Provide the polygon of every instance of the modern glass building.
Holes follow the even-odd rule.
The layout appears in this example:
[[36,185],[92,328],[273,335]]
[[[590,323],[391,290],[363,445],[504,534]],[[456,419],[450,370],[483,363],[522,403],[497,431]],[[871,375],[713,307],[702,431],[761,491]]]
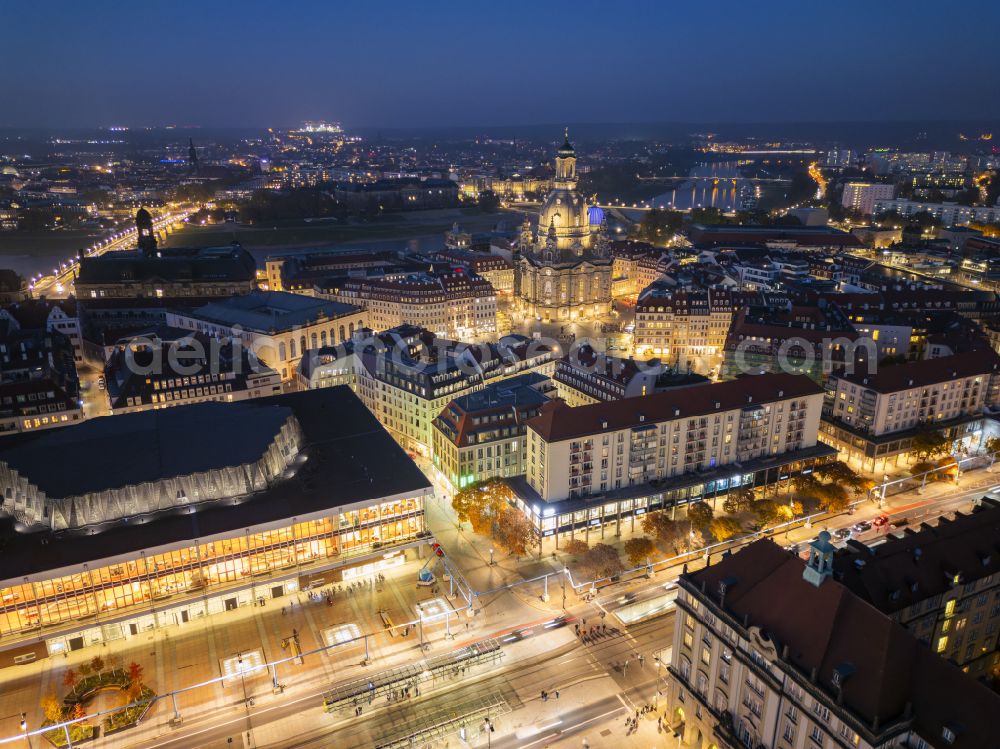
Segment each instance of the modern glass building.
[[92,420],[79,426],[8,441],[0,452],[0,486],[3,511],[15,519],[15,532],[6,541],[0,573],[0,665],[26,662],[51,654],[137,635],[156,627],[181,626],[194,619],[250,605],[260,605],[291,592],[401,564],[424,537],[423,497],[433,491],[421,472],[347,387],[337,387],[231,404],[210,403]]

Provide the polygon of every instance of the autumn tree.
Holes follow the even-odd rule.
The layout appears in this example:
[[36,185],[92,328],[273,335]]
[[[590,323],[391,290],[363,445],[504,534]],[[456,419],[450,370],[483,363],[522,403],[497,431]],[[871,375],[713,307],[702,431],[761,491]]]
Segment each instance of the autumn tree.
[[575,556],[579,556],[585,554],[589,548],[589,546],[584,540],[574,538],[564,543],[563,548],[564,553]]
[[648,564],[657,551],[655,543],[649,537],[634,537],[627,540],[624,544],[624,551],[627,556],[631,566],[636,567],[644,564]]
[[[930,461],[920,461],[910,466],[911,475],[922,479],[926,478],[927,482],[938,481],[941,477],[941,472],[935,470],[937,466],[936,462]],[[926,473],[926,477],[922,476]]]
[[698,501],[688,506],[687,514],[689,520],[693,526],[700,528],[706,528],[714,517],[714,512],[709,504],[703,501]]
[[493,479],[464,489],[456,493],[452,499],[452,506],[461,522],[469,522],[474,532],[481,535],[490,535],[494,533],[505,510],[510,509],[510,499],[514,496],[506,483],[498,479]]
[[790,504],[781,504],[777,506],[778,520],[789,521],[804,514],[804,508],[802,503],[796,500],[791,502]]
[[812,473],[805,474],[799,473],[792,477],[792,486],[795,491],[808,496],[814,496],[817,489],[821,483],[817,477]]
[[599,543],[589,549],[580,560],[582,566],[595,578],[612,577],[621,573],[623,566],[619,552],[610,545]]
[[70,716],[73,720],[78,721],[83,719],[87,717],[86,710],[81,702],[76,702],[73,706],[71,711]]
[[755,493],[751,486],[743,486],[729,491],[723,503],[723,509],[726,513],[735,514],[751,509],[755,499]]
[[143,666],[134,661],[129,664],[127,673],[130,682],[141,682],[143,678],[144,672]]
[[686,526],[673,520],[664,512],[655,512],[644,515],[642,522],[642,529],[649,536],[653,538],[660,548],[667,552],[678,553],[683,550],[684,544],[687,537]]
[[685,535],[682,543],[682,547],[684,550],[691,551],[702,548],[706,545],[704,531],[697,528],[693,528]]
[[841,461],[835,461],[815,467],[813,474],[825,481],[825,482],[839,484],[849,489],[856,495],[864,494],[874,486],[874,482],[870,479],[863,477]]
[[40,705],[46,720],[51,723],[58,723],[63,720],[64,712],[64,704],[53,692],[42,697]]
[[143,667],[134,661],[129,664],[127,673],[128,673],[129,684],[126,690],[126,695],[128,702],[134,702],[138,700],[142,693],[142,682],[144,671]]
[[534,539],[534,526],[521,510],[508,506],[504,506],[498,510],[493,530],[493,536],[497,544],[507,553],[516,557],[525,555]]
[[819,502],[821,508],[829,512],[840,512],[847,508],[850,504],[850,499],[847,490],[841,484],[820,484],[817,488],[815,496]]
[[985,448],[988,453],[1000,453],[1000,437],[995,436],[988,439],[985,444]]
[[708,524],[709,530],[718,541],[725,541],[737,535],[742,532],[742,525],[734,518],[726,516],[712,518]]
[[63,674],[63,684],[68,690],[72,691],[73,689],[79,681],[79,674],[74,669],[70,668]]
[[90,662],[90,666],[94,674],[98,674],[102,672],[105,667],[105,663],[103,659],[100,655],[95,655]]

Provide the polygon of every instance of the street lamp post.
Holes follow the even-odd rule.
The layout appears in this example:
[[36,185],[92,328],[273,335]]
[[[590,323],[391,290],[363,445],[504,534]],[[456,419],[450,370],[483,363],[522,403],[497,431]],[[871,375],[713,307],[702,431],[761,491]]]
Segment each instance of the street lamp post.
[[493,566],[495,565],[494,556],[495,552],[494,548],[490,548],[490,559],[489,566]]
[[32,743],[28,731],[27,723],[26,718],[26,713],[22,712],[20,719],[20,728],[23,733],[29,749],[32,749]]
[[244,703],[246,714],[247,735],[248,743],[250,747],[254,746],[252,739],[253,735],[252,730],[251,706],[253,705],[253,700],[248,696],[245,679],[245,671],[243,665],[243,655],[241,650],[237,654],[237,661],[244,698]]

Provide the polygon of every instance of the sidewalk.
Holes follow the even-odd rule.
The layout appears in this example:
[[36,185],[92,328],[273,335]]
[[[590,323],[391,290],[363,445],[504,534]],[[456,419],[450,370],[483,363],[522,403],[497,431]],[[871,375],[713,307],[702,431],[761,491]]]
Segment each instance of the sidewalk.
[[[290,662],[277,667],[278,682],[288,684],[284,697],[272,695],[270,673],[251,674],[246,680],[248,694],[261,706],[296,695],[320,691],[336,682],[421,657],[416,626],[407,637],[385,635],[378,611],[384,608],[396,624],[415,619],[417,602],[436,598],[429,588],[416,586],[416,573],[424,561],[418,559],[392,571],[381,590],[364,588],[355,593],[335,594],[329,607],[324,599],[310,603],[307,594],[299,593],[268,601],[266,607],[244,607],[181,625],[161,628],[126,640],[91,647],[0,671],[0,724],[0,738],[19,735],[20,712],[26,712],[29,729],[37,729],[42,721],[41,698],[50,693],[64,695],[63,676],[71,668],[75,670],[98,654],[107,663],[118,657],[125,666],[134,661],[144,667],[144,682],[160,695],[222,676],[222,659],[258,652],[263,662],[290,657],[292,652],[280,646],[296,629],[304,653],[326,645],[322,631],[337,625],[354,624],[363,633],[377,633],[370,638],[371,667],[360,665],[365,653],[363,643],[344,645],[332,651],[306,656],[304,666]],[[242,685],[215,683],[186,692],[176,702],[187,726],[243,704]],[[173,732],[171,700],[159,700],[138,727],[101,740],[101,746],[123,747]],[[452,633],[464,639],[482,638],[494,622],[457,615],[451,618]],[[445,622],[435,622],[424,626],[424,635],[435,653],[456,647],[453,640],[445,640]]]
[[[495,552],[495,566],[489,567],[490,549],[495,548],[490,538],[461,529],[450,504],[439,496],[428,503],[428,526],[466,575],[474,589],[481,591],[550,574],[547,603],[542,601],[544,590],[542,582],[518,585],[510,590],[525,603],[539,611],[562,611],[562,571],[565,566],[573,570],[575,557],[561,552],[546,553],[539,559],[536,552],[518,561]],[[805,544],[813,540],[819,531],[848,527],[862,520],[871,520],[884,513],[897,520],[906,519],[908,525],[917,524],[946,512],[969,510],[972,500],[1000,482],[1000,475],[978,469],[962,474],[957,487],[954,481],[928,483],[922,492],[914,489],[887,496],[881,509],[876,502],[863,499],[852,510],[819,516],[809,523],[801,522],[784,530],[769,529],[712,545],[709,559],[728,550],[734,550],[762,538],[769,538],[784,545]],[[699,549],[654,566],[654,579],[673,579],[686,564],[691,571],[700,568],[707,562],[705,549]],[[644,535],[637,523],[636,531],[624,530],[617,538],[609,527],[600,542],[615,547],[621,554],[626,568],[630,567],[624,553],[624,543],[630,538]],[[601,587],[626,588],[651,584],[641,570],[619,583],[602,582]],[[571,607],[581,602],[580,597],[568,583],[566,589],[566,606]],[[874,529],[854,536],[862,541],[873,541],[886,530]],[[686,517],[684,508],[678,508],[677,518],[681,523]],[[891,528],[889,532],[902,531],[900,526]],[[579,585],[582,581],[576,575],[573,580]]]

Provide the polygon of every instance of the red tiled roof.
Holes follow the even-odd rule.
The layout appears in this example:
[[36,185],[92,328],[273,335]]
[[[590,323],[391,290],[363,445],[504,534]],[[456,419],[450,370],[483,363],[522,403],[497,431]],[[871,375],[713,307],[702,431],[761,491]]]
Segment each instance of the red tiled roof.
[[619,401],[604,402],[571,408],[564,404],[542,409],[542,413],[527,423],[528,427],[548,442],[561,441],[599,432],[633,427],[641,424],[702,415],[719,410],[727,410],[785,399],[821,394],[824,390],[805,375],[781,373],[766,373],[696,388],[686,388],[630,398]]
[[881,393],[890,393],[976,375],[985,375],[994,374],[1000,371],[1000,359],[992,349],[969,351],[951,356],[928,359],[891,366],[879,367],[876,374],[855,373],[843,376],[845,380],[867,387]]
[[[934,653],[899,625],[831,578],[816,586],[803,579],[804,562],[767,539],[754,543],[700,571],[684,575],[683,579],[748,627],[759,627],[763,635],[775,644],[780,660],[811,681],[831,699],[836,700],[833,671],[848,663],[854,670],[842,683],[842,704],[871,728],[911,717],[919,734],[936,745],[945,726],[955,730],[954,749],[992,749],[998,746],[993,717],[1000,708],[1000,696]],[[720,602],[717,590],[726,579],[725,601]]]

